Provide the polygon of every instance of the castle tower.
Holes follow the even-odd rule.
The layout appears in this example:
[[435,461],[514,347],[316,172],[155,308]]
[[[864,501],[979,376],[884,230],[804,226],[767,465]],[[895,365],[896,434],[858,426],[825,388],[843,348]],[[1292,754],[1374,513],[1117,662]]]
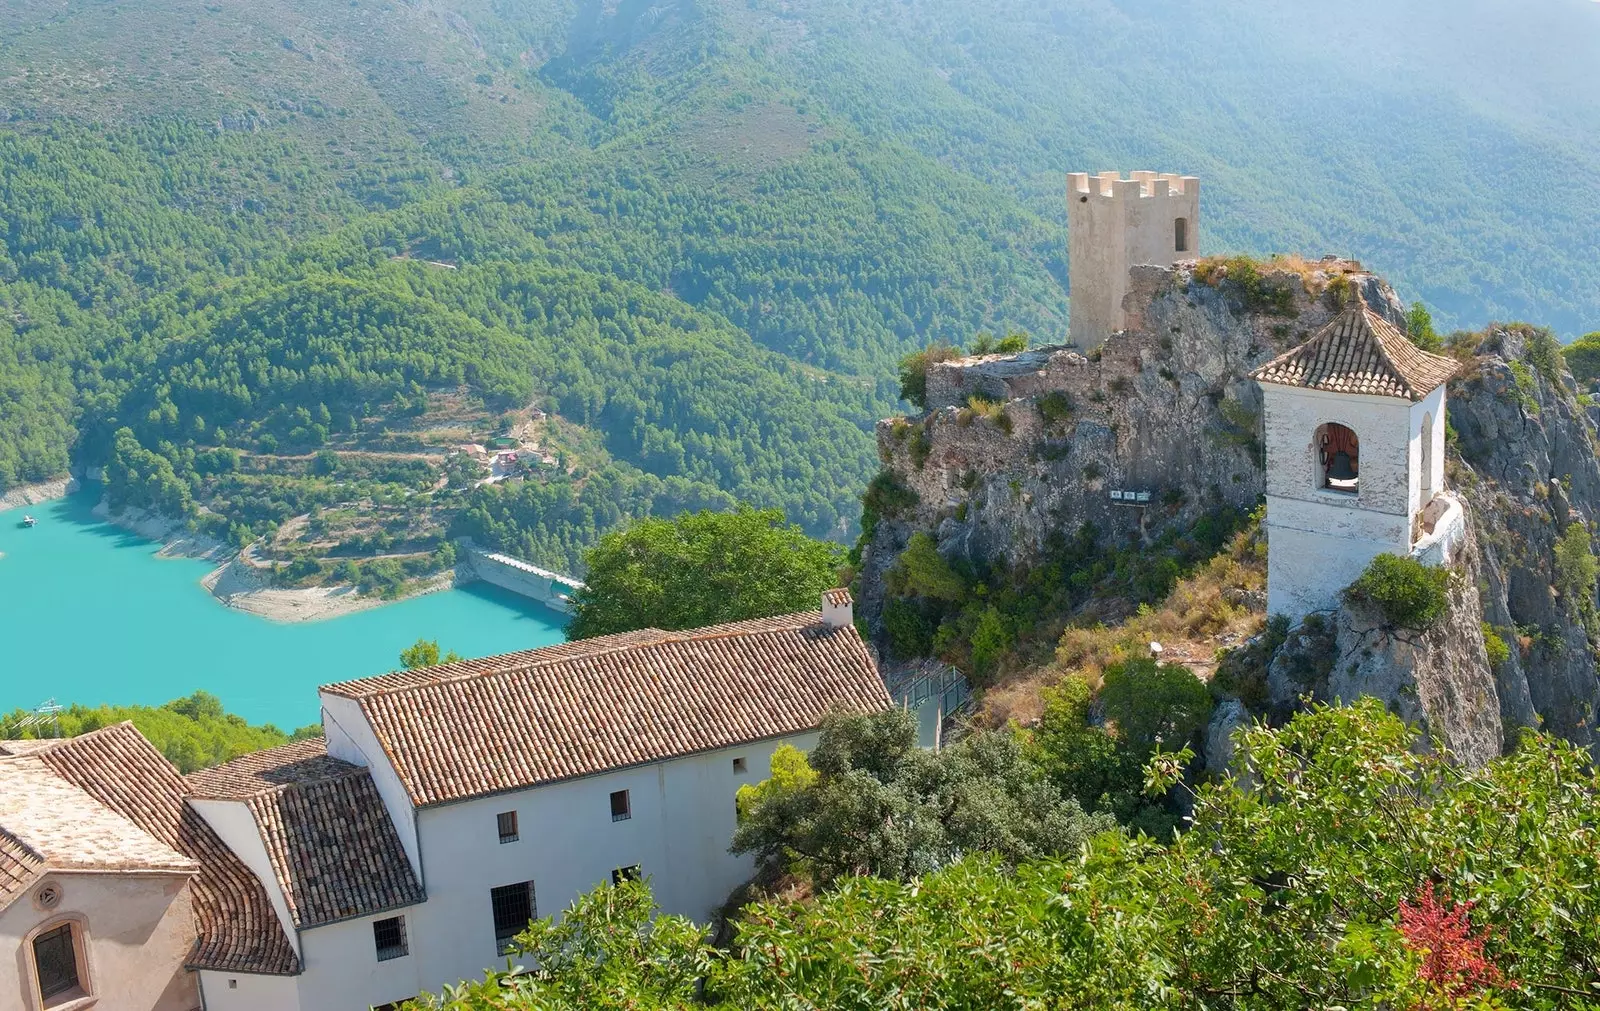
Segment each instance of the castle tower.
[[1311,612],[1337,606],[1341,591],[1359,577],[1373,557],[1381,553],[1414,555],[1429,563],[1443,563],[1452,536],[1462,528],[1462,510],[1443,491],[1445,436],[1445,383],[1458,366],[1455,360],[1422,351],[1357,297],[1351,306],[1306,342],[1252,372],[1264,395],[1268,553],[1268,611],[1298,620]]
[[1100,345],[1110,334],[1125,327],[1122,303],[1128,287],[1129,268],[1143,264],[1169,266],[1181,260],[1196,258],[1199,245],[1199,180],[1195,177],[1136,170],[1125,180],[1116,172],[1069,174],[1067,190],[1069,238],[1070,338],[1083,349]]

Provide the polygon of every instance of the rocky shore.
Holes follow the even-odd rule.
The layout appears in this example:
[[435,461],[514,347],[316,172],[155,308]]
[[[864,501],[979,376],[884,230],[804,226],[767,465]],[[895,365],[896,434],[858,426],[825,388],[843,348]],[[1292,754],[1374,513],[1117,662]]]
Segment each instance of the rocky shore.
[[42,503],[65,497],[78,489],[81,485],[76,477],[64,476],[47,481],[14,487],[0,493],[0,510],[8,510]]

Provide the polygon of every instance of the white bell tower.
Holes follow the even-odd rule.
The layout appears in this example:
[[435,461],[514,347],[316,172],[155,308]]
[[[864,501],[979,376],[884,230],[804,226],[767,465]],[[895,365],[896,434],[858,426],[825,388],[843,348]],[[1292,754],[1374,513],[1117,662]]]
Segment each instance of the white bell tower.
[[1373,557],[1381,553],[1413,555],[1435,564],[1445,561],[1446,533],[1460,528],[1461,507],[1443,494],[1445,383],[1458,367],[1455,360],[1419,350],[1391,323],[1369,310],[1358,297],[1348,309],[1303,344],[1252,372],[1264,395],[1268,555],[1268,611],[1298,620],[1310,612],[1337,607],[1341,591],[1360,576]]

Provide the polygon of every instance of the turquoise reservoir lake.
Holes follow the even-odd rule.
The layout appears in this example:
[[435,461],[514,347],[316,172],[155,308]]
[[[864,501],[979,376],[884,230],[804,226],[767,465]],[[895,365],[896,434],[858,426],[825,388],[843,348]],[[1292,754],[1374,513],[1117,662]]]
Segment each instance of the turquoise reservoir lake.
[[[96,491],[0,514],[0,712],[33,707],[52,697],[60,704],[159,704],[203,689],[220,697],[226,708],[253,723],[271,722],[286,730],[319,720],[316,686],[396,668],[399,651],[423,636],[470,657],[563,642],[564,615],[484,583],[431,594],[323,621],[283,625],[225,607],[198,583],[214,566],[207,561],[155,557],[160,546],[92,517]],[[36,528],[21,528],[24,512],[39,519]]]

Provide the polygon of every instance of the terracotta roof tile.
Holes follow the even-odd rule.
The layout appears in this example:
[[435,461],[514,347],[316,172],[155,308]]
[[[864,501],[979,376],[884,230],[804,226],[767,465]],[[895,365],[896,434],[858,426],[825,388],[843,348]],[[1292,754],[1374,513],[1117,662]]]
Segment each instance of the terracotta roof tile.
[[194,772],[185,777],[189,792],[192,796],[209,799],[244,799],[281,786],[316,781],[348,774],[360,767],[327,755],[325,738],[317,737],[241,756],[219,766]]
[[867,649],[854,628],[828,628],[811,612],[679,632],[648,630],[323,687],[323,692],[357,699],[416,806],[442,803],[815,729],[830,707],[877,709],[892,703]]
[[325,738],[317,738],[243,756],[222,765],[186,777],[194,798],[244,801],[255,820],[296,928],[307,928],[421,902],[425,897],[368,770],[327,755]]
[[1454,359],[1421,351],[1396,328],[1358,300],[1306,342],[1256,369],[1251,376],[1260,382],[1345,393],[1380,395],[1419,401],[1449,379],[1459,366]]
[[46,873],[47,865],[43,856],[0,826],[0,909],[4,908]]
[[104,805],[35,757],[0,760],[0,826],[42,858],[51,869],[151,871],[193,874],[198,868],[195,861],[155,838],[126,817]]
[[823,600],[828,606],[841,606],[853,604],[853,599],[848,588],[837,588],[824,591]]
[[168,846],[196,860],[201,868],[192,884],[198,939],[189,967],[253,973],[294,974],[301,966],[261,883],[184,800],[187,786],[178,771],[128,722],[62,741],[34,754],[62,777]]
[[307,928],[422,902],[425,897],[368,770],[363,769],[337,778],[286,786],[257,795],[248,801],[297,928]]

